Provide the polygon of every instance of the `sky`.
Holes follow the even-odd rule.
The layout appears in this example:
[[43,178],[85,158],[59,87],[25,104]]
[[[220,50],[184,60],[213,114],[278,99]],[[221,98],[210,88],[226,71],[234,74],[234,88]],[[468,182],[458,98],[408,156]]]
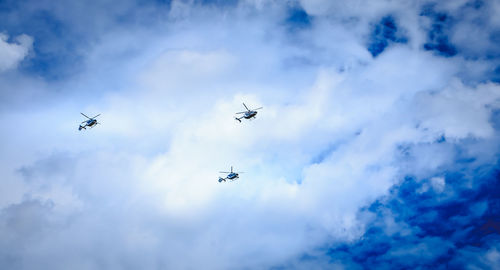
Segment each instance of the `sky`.
[[[315,0],[120,0],[65,1],[61,0],[5,0],[0,2],[0,269],[437,269],[500,269],[500,1],[365,0],[343,1]],[[235,113],[243,110],[243,102],[251,108],[263,107],[254,120],[234,121]],[[243,172],[237,181],[218,183],[219,172],[232,167]],[[98,115],[99,126],[78,132],[83,117],[79,114]]]

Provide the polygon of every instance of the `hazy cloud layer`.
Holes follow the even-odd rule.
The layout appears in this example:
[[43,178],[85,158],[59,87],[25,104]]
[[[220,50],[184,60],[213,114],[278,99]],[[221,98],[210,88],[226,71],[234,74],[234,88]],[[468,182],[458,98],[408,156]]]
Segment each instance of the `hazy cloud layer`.
[[[459,267],[494,269],[499,263],[498,228],[498,176],[500,89],[498,36],[500,24],[493,11],[499,9],[498,1],[460,1],[430,2],[355,1],[344,4],[328,1],[203,1],[133,2],[97,1],[92,5],[31,1],[3,3],[0,48],[0,70],[0,119],[5,129],[0,136],[0,267],[8,269],[294,269],[434,268]],[[255,120],[237,123],[232,116],[243,109],[242,101],[251,107],[264,107]],[[79,133],[80,112],[93,115],[101,113],[99,127]],[[218,172],[232,167],[245,172],[237,182],[217,183]]]

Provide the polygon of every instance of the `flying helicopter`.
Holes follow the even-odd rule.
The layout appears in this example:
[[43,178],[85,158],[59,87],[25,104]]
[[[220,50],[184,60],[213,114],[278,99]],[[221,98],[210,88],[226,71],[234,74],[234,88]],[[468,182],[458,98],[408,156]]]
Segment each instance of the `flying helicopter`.
[[100,114],[97,115],[93,117],[89,117],[86,115],[82,113],[81,114],[87,118],[89,119],[84,121],[79,125],[79,130],[86,129],[88,127],[92,128],[98,124],[99,124],[95,118],[99,116]]
[[223,181],[226,182],[226,180],[229,180],[234,181],[239,178],[239,174],[244,172],[233,172],[233,166],[231,166],[231,171],[229,172],[219,172],[222,173],[226,173],[228,174],[225,178],[219,177],[219,183]]
[[257,113],[257,110],[264,108],[262,107],[250,110],[245,104],[244,102],[243,105],[246,109],[248,111],[238,112],[235,114],[243,114],[243,116],[239,117],[240,118],[236,117],[235,116],[235,120],[239,121],[241,124],[241,119],[243,118],[247,119],[251,119],[255,117]]

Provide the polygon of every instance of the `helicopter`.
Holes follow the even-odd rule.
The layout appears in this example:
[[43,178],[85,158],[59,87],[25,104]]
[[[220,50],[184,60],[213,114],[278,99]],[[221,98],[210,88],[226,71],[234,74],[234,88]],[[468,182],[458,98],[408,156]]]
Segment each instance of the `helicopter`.
[[244,102],[243,105],[246,109],[248,111],[238,112],[235,114],[244,114],[244,115],[238,118],[239,117],[235,117],[235,120],[239,121],[241,124],[241,119],[243,118],[247,119],[251,119],[255,117],[257,113],[256,109],[257,110],[264,108],[262,107],[250,110],[245,104]]
[[233,172],[233,166],[231,166],[231,171],[229,172],[218,172],[221,173],[226,173],[228,174],[225,178],[219,177],[219,183],[223,181],[226,182],[226,180],[229,180],[234,181],[239,178],[239,174],[244,172]]
[[[82,113],[81,114],[87,118],[89,119],[84,121],[79,125],[79,130],[86,129],[87,127],[91,127],[92,129],[95,125],[99,124],[95,118],[99,116],[100,114],[97,115],[93,117],[89,117],[86,115]],[[85,125],[82,125],[83,124]]]

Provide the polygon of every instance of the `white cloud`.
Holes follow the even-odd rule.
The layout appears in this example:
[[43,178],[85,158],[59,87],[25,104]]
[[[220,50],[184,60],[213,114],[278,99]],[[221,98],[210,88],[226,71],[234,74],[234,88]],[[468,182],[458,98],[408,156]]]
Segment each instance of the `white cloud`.
[[422,127],[428,129],[436,134],[443,133],[447,138],[456,139],[462,139],[471,136],[477,138],[485,138],[493,136],[494,131],[490,121],[490,115],[492,110],[500,108],[500,87],[496,84],[489,83],[479,85],[476,89],[467,87],[457,80],[453,80],[447,88],[436,93],[432,91],[426,92],[422,92],[417,98],[419,112],[418,117],[422,117],[426,120],[419,119]]
[[[83,95],[64,94],[58,102],[20,113],[2,113],[0,119],[10,127],[2,136],[0,144],[8,150],[0,154],[2,170],[11,172],[5,185],[25,181],[15,188],[17,195],[1,202],[4,214],[15,216],[26,209],[26,220],[44,224],[37,239],[23,255],[25,238],[15,239],[14,257],[26,257],[26,267],[33,268],[43,261],[50,269],[65,269],[77,265],[84,269],[156,268],[193,269],[268,268],[310,251],[330,241],[354,241],[362,235],[367,221],[358,219],[358,210],[383,195],[407,173],[420,173],[417,177],[427,177],[452,158],[453,152],[433,142],[443,134],[457,142],[465,138],[489,139],[494,133],[488,118],[493,108],[498,108],[498,84],[483,83],[470,88],[454,78],[461,71],[455,60],[440,58],[415,46],[392,46],[374,60],[364,48],[364,35],[371,25],[365,24],[346,30],[344,24],[321,17],[303,36],[313,37],[300,45],[292,41],[282,26],[264,13],[257,15],[249,13],[196,10],[189,4],[175,1],[173,10],[177,15],[165,31],[162,23],[150,33],[144,29],[108,34],[89,52],[86,73],[63,83],[70,89],[90,89]],[[100,126],[84,132],[77,132],[80,111],[91,114],[102,113]],[[255,121],[235,122],[233,113],[242,109],[242,101],[253,107],[264,107]],[[232,166],[245,172],[237,182],[218,184],[218,172]],[[399,160],[399,145],[424,145],[414,153],[411,165]],[[445,189],[444,178],[431,178],[431,187],[438,191]],[[95,82],[110,85],[121,79],[124,83],[101,93]],[[314,59],[310,64],[287,65],[289,59]],[[307,1],[305,9],[319,12],[320,2]],[[12,239],[2,234],[0,245],[2,251],[12,243]],[[426,254],[433,251],[422,244],[412,251]],[[34,177],[30,180],[15,171],[22,167]],[[0,231],[14,230],[6,222]],[[197,11],[205,15],[190,19]],[[22,195],[30,197],[30,204]]]
[[27,56],[30,51],[32,47],[33,42],[33,38],[25,34],[18,36],[14,38],[14,42],[9,42],[9,38],[6,34],[0,33],[0,72],[16,68],[21,61]]

